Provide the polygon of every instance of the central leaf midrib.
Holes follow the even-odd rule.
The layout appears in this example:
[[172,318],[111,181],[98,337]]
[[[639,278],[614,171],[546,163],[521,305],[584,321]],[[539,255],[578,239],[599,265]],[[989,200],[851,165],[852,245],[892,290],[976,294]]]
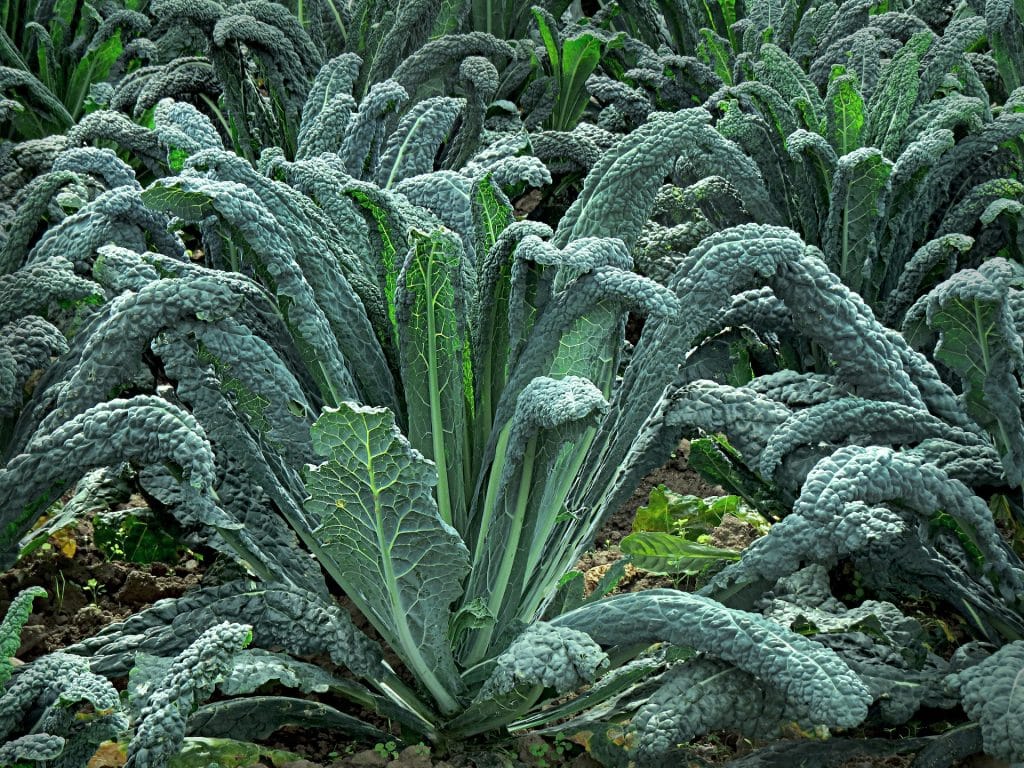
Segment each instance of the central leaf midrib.
[[[383,510],[380,499],[380,490],[376,484],[371,439],[371,431],[368,423],[364,445],[366,452],[367,483],[372,495],[375,534],[377,539],[378,550],[381,554],[381,566],[391,608],[393,626],[397,629],[399,645],[404,648],[408,662],[445,712],[453,712],[458,709],[458,705],[423,657],[415,640],[407,620],[407,614],[400,602],[398,580],[395,573],[391,556],[393,547],[385,541],[383,527]],[[395,537],[401,534],[402,519],[397,519]]]
[[453,514],[448,475],[448,465],[445,447],[442,419],[441,387],[438,378],[438,366],[435,305],[435,297],[433,281],[433,266],[437,245],[435,240],[432,244],[425,268],[424,281],[424,297],[426,301],[428,382],[431,431],[431,439],[438,480],[437,491],[438,508],[442,518],[447,524],[452,524]]

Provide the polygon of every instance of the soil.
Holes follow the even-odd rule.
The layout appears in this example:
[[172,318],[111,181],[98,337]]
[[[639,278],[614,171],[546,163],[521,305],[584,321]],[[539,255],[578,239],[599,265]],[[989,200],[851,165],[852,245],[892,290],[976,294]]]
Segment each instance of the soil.
[[179,596],[200,581],[204,568],[196,557],[189,557],[174,565],[158,562],[145,565],[118,561],[107,561],[92,542],[92,527],[88,521],[80,521],[74,530],[62,532],[60,546],[46,546],[18,562],[16,566],[0,575],[0,616],[5,613],[13,597],[29,586],[40,586],[47,590],[48,597],[34,600],[34,610],[23,629],[16,659],[24,663],[90,636],[106,625],[126,618],[160,599]]
[[[160,599],[179,596],[198,583],[215,559],[214,552],[187,553],[177,565],[158,562],[145,565],[108,559],[94,546],[90,522],[83,521],[46,547],[26,557],[0,576],[0,618],[14,596],[26,587],[37,585],[47,589],[48,598],[37,598],[13,663],[22,664],[96,633],[102,627],[136,613]],[[601,768],[582,748],[569,740],[556,740],[529,734],[503,749],[503,759],[485,760],[458,755],[435,761],[428,747],[416,745],[400,749],[393,743],[373,744],[353,742],[340,733],[325,729],[285,727],[272,734],[259,761],[246,768],[490,768],[508,764],[526,768]],[[614,561],[622,557],[617,544],[630,532],[637,508],[646,503],[651,490],[661,484],[678,493],[704,496],[724,494],[722,490],[703,481],[686,463],[688,445],[684,441],[675,455],[662,467],[651,473],[622,508],[609,519],[594,542],[594,549],[581,559],[576,568],[584,571],[587,589],[591,591]],[[692,745],[693,760],[679,765],[720,766],[751,749],[743,740],[723,733]],[[692,590],[694,582],[657,576],[627,566],[625,575],[616,588],[619,592],[669,586]],[[741,549],[753,539],[752,529],[737,521],[718,530],[719,545]],[[838,768],[904,768],[910,760],[899,757],[856,759]],[[124,754],[115,748],[98,752],[88,768],[115,768],[124,764]],[[316,697],[343,710],[352,710],[347,702]],[[122,690],[126,681],[114,680],[116,686]]]
[[721,487],[707,483],[698,473],[688,467],[689,442],[683,440],[675,454],[661,467],[655,470],[645,477],[627,502],[606,523],[594,543],[595,549],[613,549],[631,530],[636,511],[641,506],[647,504],[651,490],[662,484],[676,493],[703,497],[724,495],[725,491]]

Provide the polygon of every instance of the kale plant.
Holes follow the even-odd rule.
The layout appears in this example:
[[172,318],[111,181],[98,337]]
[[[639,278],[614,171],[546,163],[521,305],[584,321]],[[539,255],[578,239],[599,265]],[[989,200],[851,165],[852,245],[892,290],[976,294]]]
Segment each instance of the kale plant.
[[154,53],[144,43],[144,35],[149,29],[150,19],[127,3],[104,4],[98,8],[86,3],[51,2],[36,0],[13,0],[0,11],[0,97],[10,114],[14,137],[21,139],[38,139],[53,133],[63,133],[88,111],[93,87],[98,85],[102,91],[110,88],[109,81],[148,60]]
[[[0,759],[6,764],[22,765],[29,761],[65,768],[77,768],[89,761],[101,743],[121,737],[134,725],[128,748],[128,765],[163,765],[180,750],[187,716],[213,692],[213,686],[223,678],[234,654],[251,640],[250,627],[226,622],[207,630],[174,659],[161,659],[146,670],[144,682],[141,662],[134,672],[130,701],[134,716],[131,723],[118,692],[107,678],[92,672],[85,657],[59,652],[50,653],[16,669],[11,678],[10,659],[18,648],[20,630],[29,615],[33,598],[47,594],[39,587],[25,590],[14,599],[0,628],[3,694],[0,698],[0,737],[7,740],[0,748]],[[26,731],[22,735],[10,738],[15,731]]]
[[[237,657],[237,698],[200,707],[191,720],[192,734],[221,735],[248,712],[246,735],[261,737],[292,717],[289,698],[249,703],[268,663],[298,682],[314,673],[286,653],[325,653],[361,681],[330,680],[331,689],[439,744],[543,724],[546,702],[596,682],[574,709],[581,713],[609,701],[613,712],[626,711],[650,693],[645,680],[667,661],[641,652],[659,639],[710,654],[749,675],[749,688],[773,703],[765,728],[791,717],[831,727],[853,727],[867,712],[868,691],[831,651],[754,616],[676,592],[624,596],[607,605],[610,616],[651,617],[640,648],[626,623],[616,631],[595,602],[543,620],[561,581],[613,507],[583,500],[630,453],[665,455],[664,446],[609,439],[599,426],[626,417],[617,393],[626,310],[671,317],[682,312],[681,296],[630,271],[630,253],[691,116],[658,114],[602,157],[557,230],[514,218],[505,190],[549,179],[542,164],[524,154],[522,129],[494,137],[458,170],[432,170],[430,145],[413,147],[414,120],[400,121],[391,134],[371,118],[402,90],[392,81],[374,87],[346,122],[317,130],[318,109],[306,108],[297,161],[266,152],[260,174],[243,159],[212,146],[184,122],[174,123],[193,143],[180,175],[158,180],[140,194],[151,216],[164,212],[202,232],[206,267],[182,258],[171,237],[167,254],[80,237],[67,254],[105,297],[36,386],[13,428],[0,484],[8,498],[4,543],[10,563],[38,515],[83,471],[127,459],[139,466],[141,487],[193,534],[235,560],[239,576],[143,612],[70,649],[103,675],[127,673],[135,653],[178,652],[206,626],[228,619],[251,623],[255,649]],[[416,681],[410,686],[331,598],[324,575],[342,589]],[[653,756],[675,743],[654,719],[637,731],[636,743]],[[10,277],[56,262],[44,236]],[[321,704],[311,718],[367,732],[370,727]],[[327,110],[347,99],[336,78],[311,104]],[[704,721],[699,701],[672,726],[698,733]],[[137,751],[136,766],[160,764],[147,751]],[[58,229],[97,226],[70,216]],[[133,202],[139,193],[130,187],[113,188]],[[415,134],[437,146],[444,133]],[[320,147],[307,158],[301,148],[314,140]],[[168,384],[154,387],[153,364]],[[611,667],[645,671],[618,677]]]
[[[792,722],[804,730],[905,723],[922,707],[963,707],[976,724],[958,748],[1021,759],[1012,734],[1019,699],[999,675],[1019,672],[1024,566],[996,527],[986,497],[1020,487],[1024,465],[1019,376],[1021,93],[1013,90],[1015,38],[1006,3],[942,18],[943,9],[847,4],[628,2],[629,19],[605,8],[591,21],[555,16],[561,4],[505,21],[519,36],[536,23],[537,39],[508,42],[469,27],[493,22],[477,3],[312,3],[293,16],[282,4],[154,1],[151,62],[120,80],[104,108],[55,126],[66,133],[5,148],[0,256],[0,553],[9,565],[37,539],[36,521],[85,471],[130,462],[150,503],[232,564],[192,594],[160,603],[69,648],[56,661],[93,676],[134,674],[142,700],[130,749],[133,767],[163,765],[188,736],[260,739],[297,718],[299,697],[260,695],[266,682],[338,696],[394,723],[405,739],[491,750],[526,729],[589,731],[591,751],[609,764],[671,765],[677,745],[718,727],[768,739]],[[696,431],[729,437],[729,465],[775,525],[695,595],[665,589],[610,597],[615,573],[584,599],[571,567],[644,475]],[[968,644],[950,660],[934,654],[922,625],[895,603],[907,594],[945,600],[995,653]],[[576,173],[587,176],[577,197],[547,223],[518,217],[512,199],[545,186],[565,196]],[[303,702],[300,721],[379,739],[379,729],[325,702]],[[848,565],[881,597],[850,606],[833,596],[829,577]],[[646,318],[638,343],[625,354],[627,315]],[[363,631],[333,596],[340,591],[374,631]],[[840,739],[814,753],[840,755]],[[225,698],[203,704],[217,683]]]

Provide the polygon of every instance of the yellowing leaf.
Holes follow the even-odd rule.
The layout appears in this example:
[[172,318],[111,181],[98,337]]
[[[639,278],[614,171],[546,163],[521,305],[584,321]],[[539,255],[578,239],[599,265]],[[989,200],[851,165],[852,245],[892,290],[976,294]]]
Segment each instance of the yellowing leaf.
[[70,559],[74,557],[77,550],[77,542],[75,538],[73,530],[69,528],[65,528],[54,532],[50,537],[51,542],[66,558]]
[[96,751],[87,764],[87,768],[119,768],[125,765],[127,758],[126,750],[124,746],[117,742],[107,741],[100,744]]

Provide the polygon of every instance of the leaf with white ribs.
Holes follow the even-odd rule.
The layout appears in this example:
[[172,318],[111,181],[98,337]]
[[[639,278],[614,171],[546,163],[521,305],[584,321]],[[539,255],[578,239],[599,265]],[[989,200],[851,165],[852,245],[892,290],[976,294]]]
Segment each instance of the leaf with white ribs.
[[437,229],[427,235],[412,231],[410,251],[399,277],[396,295],[400,364],[407,398],[408,432],[412,446],[434,461],[439,468],[437,495],[438,509],[444,520],[463,531],[467,513],[467,490],[463,463],[467,461],[465,437],[469,428],[467,413],[472,407],[473,398],[468,355],[468,331],[464,319],[469,305],[461,277],[462,245],[460,239],[447,230]]
[[468,553],[457,532],[441,519],[431,491],[438,481],[434,465],[423,457],[396,428],[394,416],[389,410],[344,403],[337,409],[326,409],[312,428],[313,449],[327,461],[304,472],[305,485],[311,496],[305,502],[306,511],[318,524],[313,533],[322,548],[320,560],[371,623],[432,694],[442,712],[450,714],[458,710],[457,696],[462,688],[448,642],[449,607],[462,593],[461,581],[469,569]]

